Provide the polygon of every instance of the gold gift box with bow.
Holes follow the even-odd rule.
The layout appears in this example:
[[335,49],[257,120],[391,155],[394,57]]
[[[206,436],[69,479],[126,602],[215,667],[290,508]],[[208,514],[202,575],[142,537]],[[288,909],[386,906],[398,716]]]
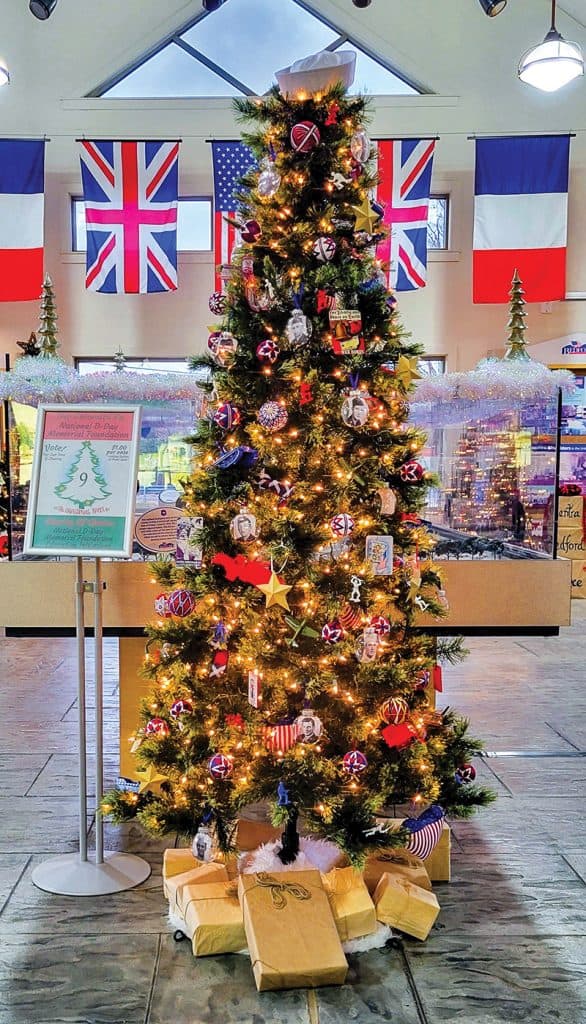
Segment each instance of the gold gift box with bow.
[[195,861],[196,866],[186,871],[163,880],[165,895],[169,901],[170,911],[182,916],[184,912],[184,905],[183,890],[188,886],[192,887],[198,885],[229,881],[229,876],[224,865],[215,862],[203,863]]
[[411,883],[404,878],[385,873],[381,877],[374,893],[374,900],[377,918],[381,923],[389,925],[409,935],[422,940],[426,939],[440,911],[440,906],[434,894]]
[[370,894],[374,893],[379,881],[383,874],[388,873],[397,877],[403,877],[409,882],[429,891],[433,889],[424,861],[404,849],[379,850],[367,858],[363,874],[364,881]]
[[193,854],[191,848],[169,848],[164,851],[163,860],[163,878],[164,882],[175,875],[183,873],[196,867],[201,862],[196,859]]
[[200,884],[186,884],[181,891],[185,934],[191,939],[194,956],[206,956],[233,953],[245,949],[247,945],[243,922],[243,913],[238,899],[236,882],[232,881],[219,881]]
[[333,869],[322,877],[323,886],[327,894],[340,939],[344,942],[371,934],[377,930],[377,922],[375,908],[361,873],[350,867]]
[[296,871],[271,874],[263,872],[241,875],[238,884],[238,893],[244,916],[244,927],[250,952],[254,976],[258,991],[344,984],[348,967],[325,889],[319,871]]

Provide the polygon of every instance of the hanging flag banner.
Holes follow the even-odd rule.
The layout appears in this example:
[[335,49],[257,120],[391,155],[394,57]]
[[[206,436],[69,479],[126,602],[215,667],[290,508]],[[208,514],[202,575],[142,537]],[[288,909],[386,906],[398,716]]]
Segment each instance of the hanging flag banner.
[[502,137],[476,140],[475,195],[473,253],[473,302],[478,303],[506,303],[515,269],[523,284],[526,302],[543,302],[564,299],[566,292],[567,213],[570,135],[538,137]]
[[239,244],[239,230],[224,217],[235,219],[237,215],[237,205],[234,193],[238,189],[239,179],[250,170],[258,166],[257,161],[252,151],[243,142],[233,141],[212,142],[214,189],[215,290],[222,291],[224,282],[221,268],[230,266],[233,249]]
[[39,407],[24,545],[24,554],[65,555],[100,557],[130,557],[132,550],[141,406],[48,405]]
[[41,140],[5,140],[0,140],[0,301],[20,301],[35,300],[40,297],[43,278],[44,240],[44,174],[45,142]]
[[86,290],[106,293],[144,293],[173,291],[177,289],[177,223],[179,142],[141,141],[94,141],[82,140],[81,145],[81,165],[87,233]]
[[376,142],[379,181],[376,190],[376,200],[383,208],[382,221],[391,234],[377,246],[376,257],[388,267],[388,287],[394,291],[406,291],[425,287],[427,279],[427,227],[435,140],[404,139],[400,140],[380,140]]

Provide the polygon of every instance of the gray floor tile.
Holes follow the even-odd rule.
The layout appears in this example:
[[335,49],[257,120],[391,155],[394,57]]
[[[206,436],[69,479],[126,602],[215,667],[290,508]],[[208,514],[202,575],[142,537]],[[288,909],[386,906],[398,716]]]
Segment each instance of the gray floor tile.
[[0,958],[0,1024],[144,1024],[150,986],[156,958],[158,936],[137,934],[132,935],[92,937],[59,935],[42,937],[23,935],[3,936]]
[[148,1024],[226,1024],[286,1024],[310,1024],[305,990],[257,993],[248,957],[239,954],[220,957],[193,958],[189,942],[175,943],[170,935],[163,939]]
[[582,1024],[586,1019],[586,940],[574,936],[553,938],[546,935],[533,938],[477,937],[473,939],[466,934],[437,935],[426,944],[406,943],[407,955],[429,1024],[508,1024],[520,1021],[529,1024]]
[[398,950],[387,947],[371,952],[349,957],[350,970],[346,984],[340,988],[325,988],[317,990],[317,999],[319,1015],[319,1024],[343,1024],[354,1021],[358,1024],[380,1024],[391,1021],[395,1024],[419,1024],[420,1019],[412,992],[404,969],[402,956]]
[[39,754],[22,754],[0,755],[0,799],[8,797],[24,797],[31,788],[39,774],[50,759],[50,755],[43,753]]
[[20,854],[0,854],[0,916],[9,897],[26,867],[29,860],[28,856]]

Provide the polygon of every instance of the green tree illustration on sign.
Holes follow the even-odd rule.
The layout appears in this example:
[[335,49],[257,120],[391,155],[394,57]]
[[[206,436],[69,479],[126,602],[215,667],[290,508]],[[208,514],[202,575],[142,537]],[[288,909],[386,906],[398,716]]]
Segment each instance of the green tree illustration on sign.
[[77,453],[67,473],[66,479],[56,487],[54,493],[59,497],[75,504],[82,508],[88,507],[96,502],[109,496],[112,492],[107,490],[107,483],[102,473],[98,457],[90,441],[85,441]]

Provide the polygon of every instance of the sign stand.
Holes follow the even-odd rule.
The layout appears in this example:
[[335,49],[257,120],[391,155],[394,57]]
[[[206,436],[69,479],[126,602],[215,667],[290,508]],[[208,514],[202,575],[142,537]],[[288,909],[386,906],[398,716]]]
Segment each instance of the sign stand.
[[[142,883],[150,874],[150,864],[135,855],[104,851],[102,808],[103,788],[103,590],[101,557],[131,558],[140,419],[140,406],[40,405],[24,545],[25,554],[74,555],[76,563],[75,597],[78,674],[79,786],[79,853],[60,855],[41,864],[33,871],[32,880],[38,888],[52,893],[74,896],[99,896],[123,891]],[[84,594],[93,593],[95,653],[95,800],[95,860],[88,859],[87,840],[88,817],[87,794],[87,732]],[[87,583],[83,577],[83,555],[94,560],[94,579]]]
[[[134,855],[115,852],[104,852],[102,816],[99,809],[103,791],[103,654],[102,603],[105,584],[102,580],[100,559],[96,557],[94,581],[86,582],[83,577],[83,559],[79,556],[76,560],[76,627],[78,670],[79,780],[79,852],[51,858],[36,867],[32,874],[33,883],[39,888],[50,893],[72,896],[96,896],[117,893],[137,886],[149,877],[151,868],[148,862]],[[88,859],[87,842],[87,740],[84,593],[93,593],[94,599],[96,773],[95,861]]]

